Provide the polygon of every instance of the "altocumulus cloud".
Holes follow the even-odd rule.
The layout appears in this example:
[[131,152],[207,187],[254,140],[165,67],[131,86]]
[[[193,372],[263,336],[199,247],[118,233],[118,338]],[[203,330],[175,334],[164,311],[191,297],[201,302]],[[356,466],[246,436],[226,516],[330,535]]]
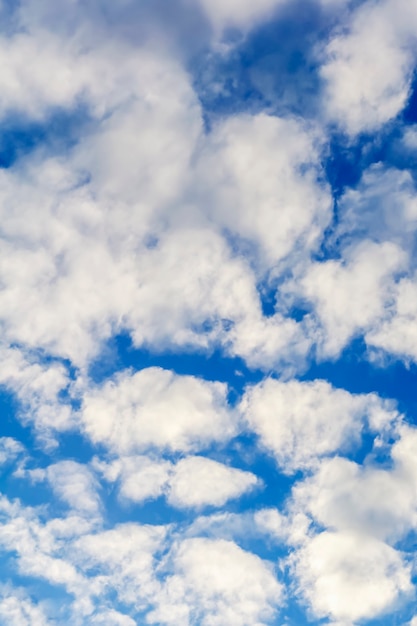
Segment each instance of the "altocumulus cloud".
[[417,449],[416,407],[417,345],[417,217],[416,0],[259,0],[90,1],[14,0],[0,4],[0,401],[2,416],[0,439],[0,624],[7,626],[133,626],[145,624],[191,626],[416,625]]

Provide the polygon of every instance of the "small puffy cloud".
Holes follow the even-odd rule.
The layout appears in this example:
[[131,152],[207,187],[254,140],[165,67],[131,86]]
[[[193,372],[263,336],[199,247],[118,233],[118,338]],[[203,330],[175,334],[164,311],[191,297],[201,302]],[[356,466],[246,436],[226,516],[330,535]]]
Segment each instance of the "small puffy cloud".
[[10,437],[0,437],[0,466],[8,463],[11,461],[13,461],[24,452],[24,448],[22,444],[14,438]]
[[167,530],[163,527],[149,526],[129,523],[116,526],[110,530],[94,534],[86,534],[73,543],[73,558],[79,567],[87,573],[92,570],[100,573],[97,579],[97,584],[101,587],[110,588],[117,593],[121,601],[135,606],[137,610],[147,606],[159,589],[159,584],[156,580],[154,570],[156,566],[154,554],[163,548]]
[[170,480],[170,489],[168,499],[169,503],[180,508],[202,507],[207,505],[222,506],[230,499],[238,497],[254,488],[260,482],[254,474],[231,467],[207,458],[195,456],[183,459],[176,464],[173,475]]
[[82,416],[85,431],[94,443],[100,443],[115,451],[126,453],[154,448],[185,451],[203,448],[214,441],[227,441],[235,432],[236,425],[233,414],[227,405],[227,388],[225,384],[200,380],[192,376],[180,376],[170,371],[154,367],[142,370],[133,375],[130,371],[119,373],[115,379],[87,392],[84,397]]
[[313,319],[317,321],[321,327],[317,332],[317,349],[321,357],[336,357],[352,338],[359,333],[368,331],[385,318],[386,308],[395,292],[395,280],[400,271],[406,267],[406,256],[399,246],[390,242],[376,243],[364,240],[345,251],[342,260],[331,260],[311,264],[293,289],[313,305]]
[[260,0],[255,3],[250,0],[226,0],[222,2],[221,0],[198,0],[208,17],[216,34],[221,35],[223,31],[228,28],[238,28],[245,31],[270,17],[276,9],[286,3],[288,0]]
[[[394,470],[383,469],[371,466],[364,468],[350,461],[336,457],[322,462],[319,470],[313,478],[295,486],[293,495],[298,508],[309,514],[320,524],[330,528],[337,528],[344,531],[362,533],[384,541],[399,539],[408,533],[417,523],[417,495],[413,483],[416,471],[409,471],[407,464],[411,456],[407,455],[405,462],[397,464]],[[394,445],[392,455],[398,454],[404,443]]]
[[337,622],[351,624],[359,620],[376,618],[391,608],[400,597],[412,593],[413,588],[410,577],[410,567],[404,562],[401,554],[385,543],[370,536],[345,532],[335,532],[325,531],[315,536],[295,555],[294,562],[295,571],[299,580],[299,590],[307,600],[315,616],[319,618],[329,618]]
[[320,457],[336,452],[339,448],[346,449],[359,440],[366,419],[371,429],[387,429],[397,418],[397,414],[390,403],[383,401],[373,394],[354,395],[342,389],[333,388],[328,382],[321,380],[306,382],[292,380],[285,382],[272,379],[267,380],[246,389],[240,408],[250,427],[259,437],[261,444],[272,453],[284,472],[291,473],[297,470],[313,467]]
[[371,346],[402,358],[406,361],[412,360],[417,361],[417,284],[415,276],[402,278],[395,287],[391,304],[386,313],[385,319],[379,324],[369,329],[366,335],[366,342]]
[[[412,595],[414,588],[411,582],[411,569],[412,553],[399,551],[396,546],[414,531],[417,521],[417,493],[416,486],[417,466],[414,452],[417,439],[417,429],[402,424],[398,429],[398,437],[390,450],[390,459],[382,468],[373,455],[362,465],[337,457],[323,460],[315,474],[293,486],[291,499],[288,503],[288,536],[295,549],[289,560],[299,581],[299,590],[317,617],[327,617],[338,623],[355,623],[359,620],[375,618],[395,608],[397,602]],[[303,516],[307,523],[302,534],[291,532],[291,525],[298,526]]]
[[267,509],[261,509],[255,512],[254,519],[256,525],[260,531],[273,537],[278,540],[282,541],[286,534],[287,518],[276,509],[271,508]]
[[357,133],[377,130],[381,125],[394,118],[405,105],[409,94],[415,57],[412,43],[417,17],[414,4],[403,0],[385,0],[381,2],[370,2],[360,3],[357,9],[353,11],[349,26],[343,30],[337,29],[325,48],[325,59],[320,71],[325,83],[323,102],[329,119],[336,122],[348,133],[353,135]]
[[39,361],[35,358],[20,348],[0,349],[0,385],[4,385],[8,390],[14,393],[20,405],[20,415],[23,420],[32,423],[41,435],[48,437],[49,430],[61,431],[70,428],[73,424],[73,416],[70,406],[59,397],[62,392],[68,390],[70,383],[69,375],[65,367],[59,362],[50,363]]
[[348,241],[363,238],[379,242],[390,241],[410,252],[417,227],[417,199],[415,185],[410,171],[384,167],[383,163],[373,165],[363,172],[361,179],[356,188],[347,189],[338,201],[338,214],[339,218],[336,234],[337,238],[345,237]]
[[104,477],[107,481],[112,482],[119,481],[119,494],[122,499],[135,502],[142,502],[148,499],[154,499],[165,493],[172,469],[172,464],[168,461],[156,460],[146,456],[137,455],[131,456],[121,457],[109,463],[103,462],[97,459],[94,460],[94,466]]
[[189,626],[196,624],[203,626],[221,626],[225,624],[232,626],[244,626],[263,625],[274,616],[275,609],[282,602],[282,587],[275,577],[271,565],[261,560],[257,555],[244,551],[232,541],[192,538],[181,542],[172,556],[172,565],[174,573],[165,580],[164,590],[156,597],[156,609],[148,615],[148,622],[156,624],[183,624]]
[[121,613],[110,608],[109,610],[101,612],[95,615],[90,618],[90,623],[95,625],[110,626],[137,626],[137,622],[127,615]]
[[65,460],[49,466],[45,469],[35,469],[28,472],[33,480],[47,480],[49,483],[54,493],[72,509],[80,514],[89,515],[98,515],[101,507],[98,492],[98,484],[89,468],[82,464],[73,461]]
[[91,524],[72,515],[65,519],[51,520],[46,524],[36,515],[36,510],[22,506],[18,501],[10,502],[6,497],[0,497],[0,546],[4,552],[13,552],[15,556],[15,565],[19,574],[32,578],[43,580],[54,586],[61,587],[74,596],[77,604],[82,614],[88,614],[91,610],[90,594],[94,591],[93,585],[87,585],[84,577],[64,553],[63,546],[68,539],[87,532],[91,528]]
[[168,503],[176,508],[200,508],[206,506],[223,506],[228,500],[236,498],[249,491],[261,483],[254,474],[233,468],[208,458],[199,456],[188,456],[175,464],[161,459],[154,459],[144,456],[133,456],[129,457],[121,457],[113,462],[107,463],[96,460],[94,465],[109,482],[119,481],[119,494],[122,499],[135,502],[142,502],[148,499],[155,499],[162,495],[166,496]]

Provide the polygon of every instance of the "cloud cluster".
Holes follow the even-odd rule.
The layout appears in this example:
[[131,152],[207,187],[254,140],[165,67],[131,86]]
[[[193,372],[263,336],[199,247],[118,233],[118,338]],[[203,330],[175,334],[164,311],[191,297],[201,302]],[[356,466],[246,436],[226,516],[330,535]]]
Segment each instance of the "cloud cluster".
[[[306,38],[293,33],[293,9],[287,0],[220,0],[133,2],[31,0],[0,5],[0,328],[0,405],[5,429],[0,438],[0,545],[6,582],[0,588],[0,623],[23,626],[174,624],[189,626],[248,626],[313,621],[345,626],[385,619],[397,610],[401,623],[416,624],[412,606],[416,580],[415,535],[417,524],[417,438],[411,394],[392,374],[399,398],[388,399],[375,382],[381,369],[395,360],[413,374],[417,357],[415,129],[403,112],[412,91],[416,57],[416,1],[299,0],[300,20],[309,20]],[[258,89],[249,67],[258,53],[278,83],[293,79],[296,92],[308,93],[304,80],[317,86],[317,105],[295,108],[278,101],[285,89]],[[352,365],[350,350],[358,361],[366,358],[372,374],[358,386],[366,392],[352,393],[350,377],[337,376]],[[213,57],[241,71],[218,73],[209,86],[214,99],[207,105],[200,74]],[[273,30],[286,33],[279,52],[269,43]],[[127,338],[129,357],[122,351],[120,336]],[[345,170],[355,160],[355,176]]]

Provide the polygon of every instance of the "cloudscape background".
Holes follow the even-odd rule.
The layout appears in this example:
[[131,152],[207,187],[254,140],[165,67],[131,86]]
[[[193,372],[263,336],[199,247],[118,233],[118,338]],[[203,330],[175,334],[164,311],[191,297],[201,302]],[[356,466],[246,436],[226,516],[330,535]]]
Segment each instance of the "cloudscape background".
[[0,463],[0,624],[6,626],[194,626],[417,625],[417,247],[417,0],[60,0],[0,1],[0,400],[1,414]]

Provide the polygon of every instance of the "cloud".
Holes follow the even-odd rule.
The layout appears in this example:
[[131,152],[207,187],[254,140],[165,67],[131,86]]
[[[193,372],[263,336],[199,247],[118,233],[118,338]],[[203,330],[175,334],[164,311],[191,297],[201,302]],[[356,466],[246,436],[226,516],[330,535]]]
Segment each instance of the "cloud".
[[8,589],[7,587],[1,590],[0,605],[0,620],[9,626],[52,626],[54,622],[48,619],[41,606],[33,602],[22,590]]
[[285,4],[287,0],[261,0],[255,4],[247,0],[226,0],[224,3],[219,0],[199,0],[211,23],[215,32],[220,36],[226,28],[238,28],[245,31],[267,19],[281,6]]
[[66,503],[75,512],[81,515],[87,515],[91,518],[95,516],[100,516],[100,511],[101,505],[98,493],[98,485],[93,475],[85,465],[73,461],[65,460],[48,466],[46,469],[41,469],[29,470],[28,472],[32,480],[36,481],[41,480],[47,480],[56,496]]
[[416,361],[417,357],[417,340],[416,331],[417,309],[416,302],[417,292],[415,278],[415,274],[409,278],[407,277],[401,279],[395,287],[391,304],[386,313],[385,319],[378,325],[370,329],[366,335],[366,340],[369,345],[382,350],[389,354],[393,354],[407,361],[411,360]]
[[36,509],[22,506],[18,501],[11,502],[3,495],[0,501],[0,543],[3,553],[15,555],[15,567],[18,573],[30,579],[38,579],[48,582],[50,585],[60,587],[75,598],[75,604],[77,611],[84,615],[91,613],[92,607],[90,595],[94,590],[94,585],[88,584],[83,576],[65,556],[63,546],[69,538],[88,532],[91,525],[88,520],[83,520],[76,516],[71,515],[64,519],[52,520],[45,523],[39,518]]
[[287,535],[295,547],[290,562],[299,581],[299,590],[317,617],[327,617],[342,623],[354,623],[359,620],[373,619],[394,609],[400,601],[407,600],[414,590],[411,580],[412,551],[401,552],[397,547],[414,531],[417,518],[417,495],[415,487],[416,465],[413,452],[416,440],[416,428],[404,425],[399,428],[396,441],[389,450],[390,460],[383,468],[378,461],[377,445],[363,465],[339,457],[323,460],[315,474],[293,486],[292,497],[288,504],[288,518],[282,518],[270,513],[265,520],[273,533],[285,537],[293,522],[297,528],[302,517],[306,517],[307,523],[303,532]]
[[121,457],[114,461],[109,463],[102,462],[96,459],[94,465],[104,476],[110,482],[119,481],[119,494],[122,499],[135,502],[142,502],[148,499],[154,499],[164,495],[170,505],[179,508],[200,508],[206,506],[222,506],[228,501],[250,491],[261,483],[255,475],[223,464],[206,457],[196,456],[187,456],[174,464],[168,461],[141,456]]
[[13,393],[19,402],[20,415],[23,421],[35,424],[40,434],[51,443],[51,439],[48,434],[51,428],[57,431],[69,429],[73,424],[73,417],[69,403],[61,400],[60,395],[70,387],[70,381],[68,373],[64,365],[58,362],[39,362],[39,358],[18,348],[0,348],[1,361],[0,370],[0,384]]
[[316,337],[318,354],[322,358],[338,356],[343,348],[356,336],[374,328],[384,319],[387,307],[394,296],[396,280],[406,266],[406,256],[399,246],[390,242],[385,242],[378,244],[368,240],[363,240],[344,251],[342,260],[328,260],[311,264],[293,288],[313,306],[313,320],[320,322]]
[[82,416],[85,431],[94,443],[104,444],[111,450],[126,453],[144,450],[155,447],[170,450],[186,451],[204,448],[214,441],[225,441],[236,433],[236,421],[232,412],[227,405],[227,388],[225,384],[200,380],[192,376],[180,376],[171,371],[155,367],[142,370],[134,374],[128,370],[119,374],[114,379],[104,383],[101,387],[93,388],[85,394]]
[[112,609],[109,609],[98,614],[91,618],[91,624],[101,624],[105,626],[136,626],[137,622],[127,615],[121,613]]
[[180,508],[199,507],[206,505],[222,506],[230,499],[238,497],[254,488],[259,482],[254,474],[230,467],[216,461],[207,458],[194,456],[183,459],[176,464],[173,475],[170,481],[170,490],[168,498],[169,503]]
[[315,128],[295,119],[287,119],[265,114],[252,115],[235,115],[217,124],[209,136],[202,151],[200,167],[203,171],[198,182],[199,191],[217,223],[228,229],[232,233],[256,245],[260,259],[269,266],[273,266],[296,249],[302,248],[304,252],[317,246],[324,230],[331,219],[331,202],[329,189],[318,180],[321,173],[320,158],[323,138]]
[[412,251],[413,240],[417,226],[417,206],[415,185],[410,171],[386,167],[381,162],[371,166],[363,172],[361,179],[356,188],[348,188],[338,202],[339,222],[335,237],[350,239],[354,241],[364,237],[379,243],[386,241],[390,241],[403,248],[410,255]]
[[397,115],[405,106],[410,90],[415,55],[413,45],[413,36],[416,20],[414,3],[386,1],[380,3],[368,2],[360,3],[357,9],[352,12],[350,22],[347,27],[337,28],[325,48],[323,65],[320,70],[325,86],[323,93],[323,103],[329,119],[339,124],[350,136],[362,132],[374,131]]
[[219,626],[226,623],[232,626],[247,626],[254,624],[263,624],[273,617],[275,608],[282,600],[282,587],[275,577],[270,565],[264,562],[257,556],[244,551],[231,541],[194,538],[181,542],[171,558],[174,572],[166,581],[164,590],[157,598],[158,607],[148,616],[149,623],[172,624],[182,624],[186,625],[198,623],[204,626]]
[[342,623],[354,623],[359,620],[375,618],[391,608],[400,597],[412,592],[409,567],[403,561],[401,554],[386,544],[371,537],[358,534],[325,531],[317,535],[302,548],[295,558],[295,568],[299,581],[299,588],[309,603],[317,618],[326,617]]
[[105,462],[95,458],[93,462],[94,468],[100,472],[108,482],[112,482],[119,481],[119,495],[122,500],[137,502],[142,502],[148,499],[154,499],[165,493],[172,469],[171,462],[140,455],[120,457],[112,462]]
[[15,439],[11,437],[0,437],[0,466],[5,465],[11,461],[13,461],[24,452],[24,447],[20,442]]
[[112,529],[94,534],[86,534],[73,543],[73,557],[77,564],[87,572],[92,571],[101,572],[97,579],[97,584],[101,595],[107,588],[116,593],[122,602],[134,606],[136,611],[144,610],[152,600],[159,589],[159,584],[155,578],[154,571],[155,565],[154,554],[163,548],[167,530],[162,527],[142,525],[131,523],[116,526]]
[[390,403],[380,399],[374,394],[353,395],[342,389],[333,388],[328,382],[321,380],[302,382],[294,380],[283,382],[271,378],[247,388],[240,408],[251,429],[258,435],[261,445],[271,452],[284,472],[289,474],[298,470],[314,467],[320,457],[332,454],[341,449],[348,450],[360,440],[361,434],[367,421],[371,430],[382,431],[390,426],[397,419],[397,414]]

